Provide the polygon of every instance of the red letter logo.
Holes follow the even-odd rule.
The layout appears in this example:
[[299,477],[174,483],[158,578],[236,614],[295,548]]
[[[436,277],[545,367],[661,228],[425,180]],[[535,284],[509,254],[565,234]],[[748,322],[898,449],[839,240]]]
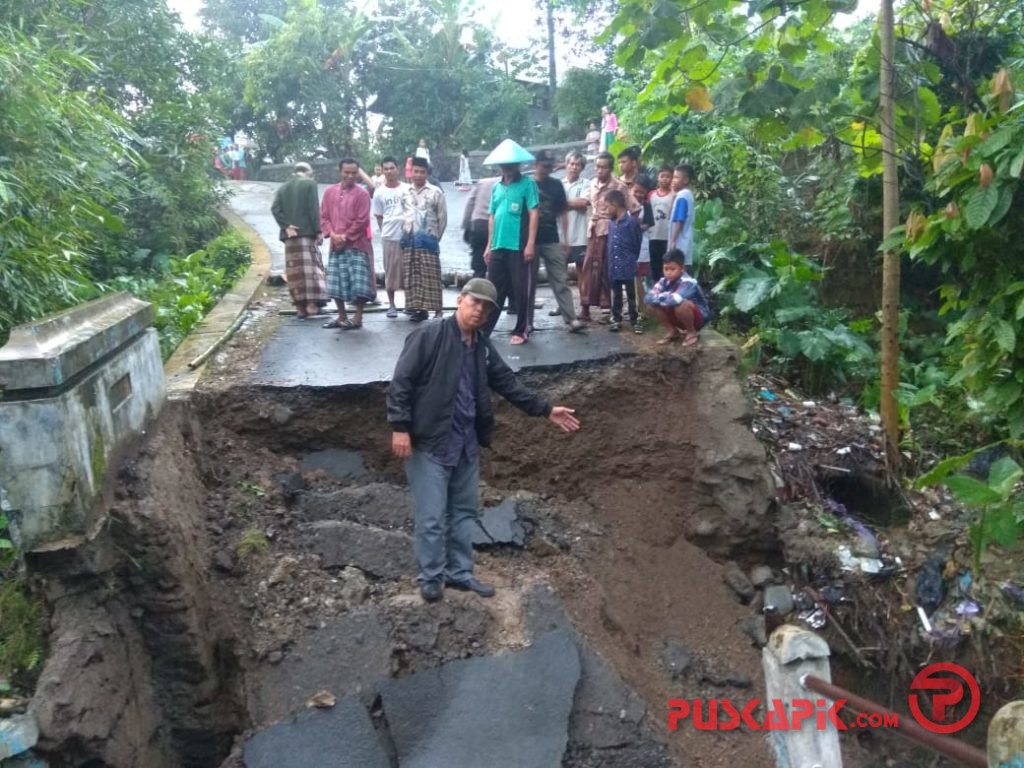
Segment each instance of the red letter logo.
[[[932,732],[944,734],[956,733],[971,723],[979,712],[981,700],[979,686],[974,676],[961,666],[950,662],[942,662],[929,665],[920,671],[913,680],[911,690],[926,690],[933,691],[930,717],[922,711],[918,695],[914,693],[909,694],[909,706],[912,714],[919,724]],[[971,701],[967,713],[957,721],[948,724],[944,723],[948,709],[961,701],[964,697],[965,686],[970,691]],[[936,674],[949,672],[953,677]]]

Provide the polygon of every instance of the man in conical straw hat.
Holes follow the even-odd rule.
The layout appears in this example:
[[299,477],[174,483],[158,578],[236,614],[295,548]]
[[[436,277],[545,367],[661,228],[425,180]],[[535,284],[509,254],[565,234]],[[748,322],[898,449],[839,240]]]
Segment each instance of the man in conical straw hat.
[[538,225],[539,192],[533,179],[523,176],[520,170],[521,163],[534,161],[534,157],[513,140],[505,139],[484,160],[485,165],[498,165],[502,178],[493,186],[489,209],[488,244],[483,256],[488,268],[488,278],[495,286],[497,292],[496,311],[492,312],[483,329],[488,337],[494,329],[507,298],[511,298],[516,314],[516,323],[511,336],[511,345],[520,345],[526,343],[532,330],[534,288],[537,276],[537,262],[535,258],[535,247]]

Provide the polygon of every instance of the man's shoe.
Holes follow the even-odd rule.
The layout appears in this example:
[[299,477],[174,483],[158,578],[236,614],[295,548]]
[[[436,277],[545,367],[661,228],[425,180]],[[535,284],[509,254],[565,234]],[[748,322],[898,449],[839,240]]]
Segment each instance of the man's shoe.
[[440,601],[443,596],[443,588],[440,582],[436,581],[432,581],[421,584],[420,589],[421,596],[425,602],[432,603]]
[[446,581],[446,586],[453,589],[461,591],[470,591],[474,592],[482,597],[487,598],[494,596],[496,592],[495,588],[491,585],[471,577],[470,579],[460,582]]

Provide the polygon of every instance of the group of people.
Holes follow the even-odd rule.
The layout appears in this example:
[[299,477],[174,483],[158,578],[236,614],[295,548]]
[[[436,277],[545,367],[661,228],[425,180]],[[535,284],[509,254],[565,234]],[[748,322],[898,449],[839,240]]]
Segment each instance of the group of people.
[[227,144],[216,150],[215,149],[213,162],[215,169],[224,176],[236,180],[245,180],[247,175],[247,150],[237,144]]
[[[660,343],[681,340],[688,345],[697,343],[697,330],[711,318],[707,301],[688,269],[693,259],[696,204],[690,185],[694,170],[686,165],[659,167],[656,182],[641,171],[639,147],[629,147],[618,154],[618,176],[612,175],[616,158],[605,152],[597,154],[593,179],[581,177],[588,160],[576,151],[565,157],[565,180],[555,179],[556,158],[544,150],[535,157],[513,141],[505,139],[484,162],[499,169],[501,176],[483,179],[472,188],[463,216],[464,239],[470,245],[473,276],[488,278],[495,286],[498,309],[489,316],[482,331],[489,337],[506,306],[515,317],[510,344],[527,344],[533,331],[538,269],[543,263],[557,306],[548,314],[561,317],[568,332],[579,333],[595,321],[594,308],[602,312],[596,320],[615,332],[622,330],[625,313],[635,334],[643,332],[638,305],[640,296],[668,332]],[[378,173],[369,177],[351,157],[339,163],[340,183],[329,187],[319,203],[310,165],[297,163],[292,178],[278,189],[272,208],[286,251],[286,278],[299,318],[318,316],[332,298],[338,311],[323,327],[348,331],[361,329],[364,305],[377,301],[371,216],[376,218],[382,242],[387,318],[398,318],[397,291],[405,291],[404,313],[415,323],[443,315],[440,243],[449,222],[444,192],[428,180],[429,160],[413,157],[411,184],[400,181],[397,159],[389,156],[381,159]],[[575,265],[578,276],[578,310],[568,280],[568,265]],[[329,244],[327,265],[322,264],[319,247],[325,239]],[[524,162],[533,164],[533,177],[521,172]]]
[[[543,263],[557,306],[548,314],[562,317],[568,331],[578,333],[594,321],[592,307],[602,310],[598,321],[616,333],[623,328],[623,296],[633,332],[644,333],[636,303],[641,295],[668,333],[660,343],[682,340],[687,346],[697,343],[697,332],[711,317],[707,301],[687,267],[693,264],[695,201],[690,185],[694,170],[688,165],[660,167],[656,183],[641,172],[639,148],[629,146],[618,155],[619,177],[613,175],[615,160],[607,151],[597,154],[594,179],[581,177],[587,161],[579,151],[565,157],[565,179],[554,179],[555,159],[544,150],[535,158],[512,141],[505,141],[487,160],[500,168],[501,177],[480,180],[471,194],[464,213],[463,228],[471,248],[471,265],[475,276],[487,276],[496,286],[499,308],[509,299],[516,318],[510,342],[514,345],[528,343],[532,329],[538,266]],[[579,310],[575,306],[568,280],[568,265],[575,265],[578,277]],[[533,178],[523,175],[521,164],[533,160]],[[493,330],[501,309],[489,318],[485,332]]]

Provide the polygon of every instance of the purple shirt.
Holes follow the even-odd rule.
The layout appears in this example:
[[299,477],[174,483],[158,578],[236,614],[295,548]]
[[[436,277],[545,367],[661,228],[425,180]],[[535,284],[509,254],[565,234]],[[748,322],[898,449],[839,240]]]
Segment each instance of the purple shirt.
[[474,343],[467,343],[463,340],[463,351],[458,388],[456,394],[450,432],[447,441],[437,454],[431,456],[435,461],[445,467],[457,467],[464,452],[468,461],[475,461],[479,458],[480,450],[476,432],[476,417],[477,375]]
[[369,254],[372,247],[367,235],[367,231],[370,225],[370,196],[366,190],[357,185],[347,188],[340,183],[328,187],[321,203],[321,231],[327,240],[332,233],[346,236],[345,249],[354,249]]

